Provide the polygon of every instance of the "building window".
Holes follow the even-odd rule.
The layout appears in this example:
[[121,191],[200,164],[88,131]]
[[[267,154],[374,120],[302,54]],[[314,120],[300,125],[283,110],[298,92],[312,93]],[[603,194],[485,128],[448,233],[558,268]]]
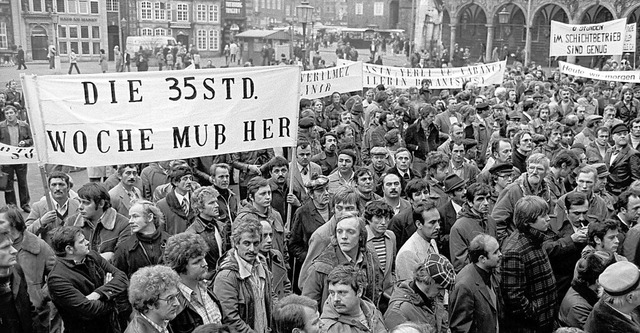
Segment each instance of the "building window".
[[78,44],[78,42],[70,42],[70,51],[72,51],[76,53],[79,53]]
[[384,2],[375,2],[374,5],[374,16],[383,16],[384,14]]
[[99,5],[98,1],[91,1],[90,7],[91,13],[92,14],[99,14]]
[[151,2],[147,1],[142,1],[140,4],[140,8],[141,20],[151,20],[152,18],[151,7]]
[[166,15],[166,11],[165,4],[162,2],[157,2],[155,3],[154,4],[154,8],[155,20],[165,20]]
[[277,0],[277,8],[278,10],[282,10],[282,0]]
[[271,9],[272,7],[272,2],[271,0],[267,0],[266,3],[266,7],[267,9]]
[[153,36],[153,30],[150,28],[142,28],[141,31],[141,35],[144,36]]
[[81,26],[80,29],[81,34],[81,38],[89,38],[89,27],[87,26]]
[[62,25],[59,25],[58,30],[58,37],[61,38],[66,38],[67,36],[67,27]]
[[197,33],[197,48],[200,50],[206,50],[207,48],[207,34],[205,30],[198,30]]
[[81,42],[81,49],[79,53],[82,54],[87,54],[87,55],[91,54],[90,42]]
[[42,0],[32,0],[32,11],[35,12],[42,12]]
[[177,21],[187,21],[189,20],[188,15],[188,4],[177,4],[177,10],[176,14],[177,16]]
[[166,6],[167,19],[168,21],[172,21],[172,17],[171,4],[169,3],[167,3]]
[[69,26],[69,38],[78,38],[78,30],[77,26]]
[[219,51],[220,47],[219,36],[219,31],[217,30],[210,30],[209,33],[209,49],[213,51]]
[[355,3],[355,14],[358,15],[363,15],[363,3]]
[[68,52],[68,45],[67,41],[60,41],[59,44],[58,50],[59,54],[67,54]]
[[156,28],[154,32],[156,36],[166,36],[167,34],[166,29],[160,28]]
[[100,37],[100,27],[98,26],[92,26],[92,38],[97,39],[101,38]]
[[261,3],[260,8],[264,8],[262,9],[266,8],[266,2],[265,0],[261,0]]
[[67,12],[72,14],[77,13],[77,0],[68,0],[67,5]]
[[209,5],[209,22],[215,23],[219,23],[219,6],[217,5]]
[[78,3],[78,13],[83,14],[88,14],[89,12],[89,4],[88,0],[79,0]]
[[198,4],[196,8],[196,15],[197,21],[202,22],[206,22],[207,20],[207,5],[202,4]]
[[57,0],[56,3],[56,11],[59,13],[64,13],[65,11],[65,0]]
[[0,49],[7,49],[8,47],[8,40],[7,27],[6,22],[0,22]]
[[118,12],[119,10],[119,0],[107,0],[106,3],[106,10],[109,11],[114,12]]
[[95,42],[91,45],[93,45],[93,54],[95,55],[99,55],[100,53],[100,44],[99,42]]

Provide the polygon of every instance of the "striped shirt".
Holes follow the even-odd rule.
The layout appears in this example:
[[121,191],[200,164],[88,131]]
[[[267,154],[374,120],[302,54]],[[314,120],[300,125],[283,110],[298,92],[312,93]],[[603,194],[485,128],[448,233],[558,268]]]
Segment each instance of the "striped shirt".
[[386,273],[387,252],[386,247],[384,236],[384,235],[383,236],[372,238],[370,241],[372,244],[379,259],[380,265],[383,271],[383,273]]

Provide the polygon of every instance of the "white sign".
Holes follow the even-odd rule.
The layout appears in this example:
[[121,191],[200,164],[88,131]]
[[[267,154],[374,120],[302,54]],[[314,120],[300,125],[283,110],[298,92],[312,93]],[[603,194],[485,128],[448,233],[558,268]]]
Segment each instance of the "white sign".
[[353,62],[351,63],[329,68],[302,72],[300,76],[300,92],[302,97],[310,99],[323,97],[329,95],[335,91],[343,92],[362,91],[362,77],[363,71],[362,62]]
[[34,132],[34,141],[41,162],[77,166],[95,166],[146,162],[221,154],[283,146],[295,146],[297,137],[300,68],[296,66],[212,69],[61,76],[48,76],[22,75],[23,88]]
[[[467,82],[472,82],[482,87],[502,83],[506,66],[506,61],[500,61],[481,65],[451,68],[409,68],[385,66],[363,63],[363,87],[374,87],[380,84],[400,88],[421,87],[421,83],[423,79],[429,80],[431,89],[460,89]],[[352,63],[345,60],[339,60],[338,65],[345,63]]]
[[625,35],[623,47],[623,52],[636,52],[636,31],[637,33],[636,23],[632,23],[626,25]]
[[20,147],[12,146],[0,143],[0,165],[17,164],[33,163],[37,163],[37,155],[34,147]]
[[559,61],[559,68],[561,72],[565,74],[598,80],[614,81],[619,82],[627,82],[640,83],[640,72],[636,71],[598,71],[588,68],[576,65],[561,61]]
[[594,24],[575,25],[567,24],[551,20],[550,52],[550,56],[585,56],[608,55],[621,55],[623,52],[623,40],[625,36],[626,22],[626,18],[606,22]]

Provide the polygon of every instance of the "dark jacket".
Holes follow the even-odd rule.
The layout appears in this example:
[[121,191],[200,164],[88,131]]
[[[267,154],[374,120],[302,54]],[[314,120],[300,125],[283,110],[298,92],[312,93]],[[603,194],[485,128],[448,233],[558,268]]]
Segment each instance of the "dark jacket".
[[281,215],[276,210],[271,207],[267,208],[266,214],[260,213],[250,202],[241,207],[236,218],[232,224],[232,228],[234,228],[244,221],[253,220],[259,223],[264,220],[267,221],[271,224],[273,231],[273,248],[281,252],[287,261],[289,257],[288,252],[285,242],[285,233],[284,224]]
[[139,269],[139,268],[154,265],[160,264],[164,261],[162,259],[164,252],[165,245],[170,235],[163,231],[157,230],[157,234],[154,235],[152,243],[153,245],[153,253],[148,250],[143,251],[140,239],[137,234],[130,235],[120,244],[116,248],[115,254],[113,258],[113,265],[117,268],[125,273],[129,277]]
[[[203,320],[191,303],[187,301],[182,292],[178,292],[178,297],[180,307],[177,316],[169,322],[169,326],[173,333],[191,333],[195,328],[204,324]],[[222,306],[214,293],[209,289],[207,289],[207,294],[216,304],[221,312],[221,314],[223,313]]]
[[[437,209],[440,215],[440,222],[441,231],[437,240],[437,245],[438,243],[440,253],[446,257],[451,258],[450,240],[450,236],[451,230],[456,221],[458,217],[455,209],[450,198],[444,205],[437,207]],[[412,229],[415,230],[415,227]],[[415,223],[414,221],[411,222]]]
[[[25,141],[24,147],[29,147],[33,146],[33,141],[30,129],[29,124],[21,120],[18,120],[18,141]],[[8,124],[6,120],[0,122],[0,142],[5,144],[10,145],[10,138],[8,128]]]
[[292,286],[291,282],[287,276],[288,272],[282,255],[279,251],[272,249],[266,258],[270,270],[272,274],[272,284],[273,292],[277,297],[277,299],[281,299],[286,296],[290,295],[292,292]]
[[486,215],[482,216],[476,215],[469,207],[466,203],[460,212],[458,220],[455,223],[450,232],[449,244],[451,259],[454,269],[458,272],[469,263],[468,252],[469,245],[474,237],[482,233],[487,234],[496,238],[496,227],[495,223],[491,217]]
[[[241,278],[239,270],[239,265],[235,257],[235,250],[233,249],[226,253],[220,262],[219,269],[214,281],[213,291],[220,301],[223,320],[223,324],[229,325],[232,332],[245,333],[256,333],[253,329],[255,317],[254,297],[252,291],[251,282],[249,278]],[[267,321],[267,326],[271,328],[271,318],[272,304],[274,297],[271,281],[272,281],[271,273],[265,263],[265,257],[258,255],[267,274],[264,291],[264,297]]]
[[456,276],[456,280],[454,289],[449,295],[450,329],[452,333],[473,333],[496,332],[502,308],[502,297],[500,297],[500,288],[498,274],[491,274],[490,281],[495,294],[495,299],[492,299],[489,289],[474,263],[468,263]]
[[187,228],[193,221],[196,215],[195,209],[189,209],[189,214],[186,215],[179,201],[175,194],[175,189],[168,193],[166,197],[157,202],[157,207],[161,210],[165,217],[164,231],[165,231],[171,235],[174,235],[185,231]]
[[429,133],[428,138],[420,121],[417,121],[409,126],[406,131],[405,138],[405,142],[408,150],[413,152],[415,158],[425,160],[428,153],[437,150],[438,146],[444,142],[441,138],[440,132],[434,123],[430,124],[427,131]]
[[[205,255],[205,259],[208,265],[210,272],[215,271],[218,262],[225,252],[231,248],[231,244],[227,241],[231,235],[226,235],[225,227],[221,221],[205,222],[200,216],[196,216],[193,223],[189,226],[185,232],[197,234],[203,238],[209,247],[209,251]],[[220,242],[215,238],[216,229],[221,237]]]
[[291,230],[291,236],[289,240],[289,248],[290,254],[296,258],[300,263],[304,262],[307,255],[309,240],[316,229],[325,223],[325,221],[317,210],[313,201],[314,200],[307,200],[296,212],[292,221]]
[[364,299],[360,299],[360,307],[367,321],[367,327],[358,321],[359,317],[358,315],[338,314],[333,305],[333,303],[328,302],[320,318],[327,333],[386,333],[387,331],[383,321],[382,315],[375,305]]
[[438,300],[434,299],[431,304],[427,304],[422,296],[417,292],[417,288],[412,280],[406,280],[399,283],[395,288],[390,299],[388,308],[384,315],[385,325],[390,330],[403,323],[412,322],[419,324],[429,324],[437,330],[434,332],[446,332],[449,325],[447,313],[442,302]]
[[639,153],[628,145],[621,149],[615,160],[611,161],[611,156],[614,150],[615,149],[610,149],[605,156],[605,162],[609,168],[610,175],[608,176],[607,189],[610,192],[615,195],[619,195],[630,186],[633,181],[640,179],[640,153]]
[[92,228],[82,215],[78,213],[70,218],[65,225],[80,227],[85,237],[90,243],[90,249],[99,253],[111,252],[115,252],[116,247],[126,239],[131,233],[131,229],[128,223],[128,219],[119,213],[113,208],[108,208],[100,219],[96,226]]
[[[128,280],[124,272],[119,270],[104,259],[96,251],[92,251],[81,264],[76,264],[71,260],[58,257],[48,279],[49,291],[52,299],[65,324],[65,333],[84,333],[88,332],[95,333],[112,333],[121,331],[116,316],[115,298],[127,291]],[[99,300],[89,300],[85,297],[95,291],[101,296]],[[113,277],[108,283],[104,283],[107,272],[111,273]]]
[[589,315],[592,311],[594,306],[598,300],[597,293],[587,287],[578,285],[575,290],[572,286],[564,297],[560,306],[558,317],[560,326],[565,327],[575,327],[583,329]]
[[601,301],[598,301],[587,319],[585,326],[585,332],[592,333],[636,333],[640,332],[640,326],[637,322],[629,320],[609,305]]
[[29,298],[27,282],[23,272],[19,264],[15,264],[12,268],[10,279],[12,296],[19,320],[20,330],[17,331],[13,330],[8,330],[0,320],[0,332],[7,333],[31,333],[37,332],[35,325],[35,321],[31,320],[36,316],[35,310]]
[[395,234],[396,238],[396,250],[399,251],[402,246],[408,239],[412,236],[416,229],[415,222],[413,219],[413,208],[411,207],[399,212],[395,215],[394,215],[389,223],[388,230],[390,230]]
[[501,327],[501,331],[519,333],[552,333],[554,325],[557,303],[556,282],[547,253],[541,246],[545,237],[544,233],[527,225],[523,229],[523,231],[517,230],[506,239],[503,245],[503,256],[501,266],[502,279],[501,284],[501,290],[505,305],[505,318],[504,323]]

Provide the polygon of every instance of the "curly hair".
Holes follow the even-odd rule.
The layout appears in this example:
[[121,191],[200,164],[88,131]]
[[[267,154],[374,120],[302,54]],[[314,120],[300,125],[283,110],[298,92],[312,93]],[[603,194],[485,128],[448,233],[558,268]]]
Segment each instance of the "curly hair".
[[170,237],[167,241],[164,252],[164,260],[165,264],[172,268],[179,274],[185,273],[189,260],[195,258],[205,255],[209,249],[209,247],[201,236],[197,234],[181,233]]
[[132,305],[134,309],[143,314],[149,311],[150,307],[157,304],[161,294],[173,288],[177,288],[180,278],[176,272],[167,266],[159,265],[142,267],[131,276],[128,292],[129,297],[129,301]]
[[217,198],[219,196],[219,192],[212,186],[204,186],[199,188],[192,193],[192,201],[191,205],[196,211],[200,212],[204,209],[205,203],[205,199],[209,197],[213,197]]
[[247,220],[240,223],[234,227],[232,232],[231,237],[233,244],[237,244],[240,242],[242,234],[249,233],[253,235],[257,235],[262,239],[262,227],[261,223],[256,220]]
[[152,220],[156,228],[158,228],[165,224],[166,220],[164,215],[160,209],[151,201],[137,199],[132,201],[131,207],[137,204],[141,205],[145,214],[152,214]]

